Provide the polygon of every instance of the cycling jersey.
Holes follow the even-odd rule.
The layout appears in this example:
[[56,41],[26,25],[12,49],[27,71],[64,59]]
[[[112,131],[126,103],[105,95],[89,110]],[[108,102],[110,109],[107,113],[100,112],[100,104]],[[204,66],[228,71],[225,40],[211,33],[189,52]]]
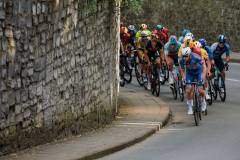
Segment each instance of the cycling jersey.
[[222,57],[222,56],[225,52],[226,56],[229,56],[231,51],[230,52],[230,48],[229,45],[225,43],[224,47],[222,48],[218,45],[217,41],[216,43],[214,43],[211,47],[213,55],[213,58],[216,66],[219,70],[221,73],[224,69],[224,63]]
[[157,42],[157,44],[155,48],[152,46],[152,43],[150,39],[147,44],[146,49],[147,50],[149,59],[153,59],[154,60],[161,55],[157,54],[156,55],[157,51],[160,52],[160,51],[163,47],[162,43],[161,42]]
[[165,55],[177,55],[181,47],[181,45],[182,44],[178,43],[173,47],[170,43],[171,42],[167,42],[164,47],[164,51]]
[[201,56],[203,60],[207,61],[209,58],[208,53],[205,49],[201,48]]
[[130,35],[127,33],[121,33],[120,36],[121,41],[123,45],[124,46],[128,45],[130,40]]
[[178,53],[181,47],[181,44],[179,42],[175,45],[171,45],[170,42],[167,42],[164,47],[164,52],[167,57],[168,55],[168,57],[173,59],[175,65],[178,64]]
[[166,30],[165,32],[163,31],[154,30],[153,33],[153,34],[157,35],[158,39],[163,43],[164,43],[164,44],[168,42],[169,37],[167,33],[166,34]]
[[184,42],[184,37],[182,36],[180,36],[178,40],[182,45]]
[[[136,37],[137,41],[141,38],[141,34],[142,30],[140,30],[136,33]],[[149,30],[144,30],[148,33],[149,37],[151,35],[151,31]]]
[[225,43],[223,48],[222,49],[219,45],[219,43],[215,42],[217,43],[214,43],[211,47],[213,55],[213,58],[216,59],[221,59],[222,56],[225,52],[226,56],[229,56],[231,51],[230,50],[230,46],[229,45]]
[[136,31],[131,31],[129,30],[128,32],[130,37],[129,38],[129,42],[132,46],[136,47]]
[[192,52],[188,61],[185,58],[181,59],[180,64],[182,68],[186,67],[186,84],[192,84],[192,82],[197,81],[199,86],[202,86],[203,84],[203,79],[202,75],[203,67],[203,63],[204,63],[202,58],[199,54]]
[[203,48],[207,51],[208,57],[210,60],[213,60],[213,54],[210,46],[206,46]]

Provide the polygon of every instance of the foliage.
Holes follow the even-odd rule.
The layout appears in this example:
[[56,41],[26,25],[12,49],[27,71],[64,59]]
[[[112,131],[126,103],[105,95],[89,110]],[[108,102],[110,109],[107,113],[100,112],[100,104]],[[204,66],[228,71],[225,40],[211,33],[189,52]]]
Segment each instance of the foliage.
[[143,0],[122,0],[121,6],[122,14],[123,16],[134,15],[138,15],[142,12],[142,8]]

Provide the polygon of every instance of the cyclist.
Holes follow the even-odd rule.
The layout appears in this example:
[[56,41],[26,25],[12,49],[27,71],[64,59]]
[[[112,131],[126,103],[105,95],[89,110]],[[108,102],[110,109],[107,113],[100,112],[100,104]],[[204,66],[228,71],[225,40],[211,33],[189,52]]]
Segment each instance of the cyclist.
[[129,40],[129,44],[135,48],[136,48],[136,35],[137,31],[135,26],[133,25],[129,25],[128,28],[128,33],[130,37]]
[[127,47],[129,43],[130,37],[129,33],[128,32],[128,28],[124,26],[123,25],[120,29],[120,33],[121,45],[121,51],[124,52],[127,50]]
[[[203,101],[205,98],[205,92],[203,89],[203,79],[202,74],[204,67],[204,63],[202,57],[198,54],[193,52],[190,47],[186,47],[182,49],[182,56],[180,61],[181,69],[182,74],[183,72],[183,71],[186,67],[185,75],[183,74],[184,77],[185,77],[186,81],[187,104],[188,108],[188,115],[192,115],[193,113],[193,88],[192,84],[195,80],[195,79],[197,80],[197,84],[199,88],[199,93]],[[207,110],[205,109],[202,103],[202,111],[203,111]]]
[[[223,35],[219,35],[218,38],[218,42],[214,43],[211,47],[213,53],[213,57],[215,65],[217,68],[221,73],[224,79],[225,79],[225,73],[224,69],[225,65],[227,65],[230,60],[230,52],[231,52],[229,44],[225,41],[227,41],[225,36]],[[226,62],[228,63],[224,64],[222,57],[222,56],[225,52],[226,56]]]
[[[181,47],[181,44],[177,41],[177,37],[173,35],[171,37],[170,35],[169,41],[165,44],[164,49],[165,56],[167,63],[167,64],[169,67],[169,68],[170,73],[173,69],[173,65],[179,66],[178,65],[178,54]],[[173,83],[173,79],[172,74],[168,74],[170,75],[169,78],[169,84],[172,85]]]
[[169,38],[168,33],[169,32],[167,28],[166,27],[162,27],[164,26],[160,24],[156,26],[155,29],[154,31],[153,29],[153,34],[155,34],[160,41],[164,44],[166,44],[167,43]]
[[[212,75],[211,70],[212,64],[214,64],[212,51],[210,47],[210,46],[207,45],[207,41],[204,39],[203,38],[199,39],[199,43],[202,45],[200,45],[202,49],[203,49],[207,52],[208,58],[207,63],[206,61],[207,67],[206,65],[207,69],[207,76],[209,79]],[[207,91],[206,93],[206,99],[209,100],[210,98],[210,97]],[[205,86],[206,90],[208,90],[208,84],[206,80],[205,82]]]
[[182,37],[181,35],[178,40],[182,45],[184,43],[184,39],[187,33],[190,33],[190,30],[186,29],[184,29],[182,33]]
[[147,31],[143,31],[140,33],[140,37],[138,42],[137,43],[138,57],[143,60],[144,56],[144,51],[146,47],[148,42],[150,39],[149,33]]
[[141,24],[139,28],[139,30],[136,34],[136,38],[137,44],[140,40],[141,36],[141,32],[144,31],[148,34],[149,37],[151,35],[151,31],[149,29],[148,31],[148,26],[145,24]]
[[[149,79],[151,79],[150,69],[149,69],[151,65],[152,62],[156,63],[160,69],[160,56],[164,55],[163,54],[163,44],[160,42],[155,34],[153,34],[152,33],[151,38],[148,42],[146,47],[144,51],[145,58],[148,64],[148,71],[147,71]],[[147,87],[150,91],[151,88],[151,85],[149,82]]]

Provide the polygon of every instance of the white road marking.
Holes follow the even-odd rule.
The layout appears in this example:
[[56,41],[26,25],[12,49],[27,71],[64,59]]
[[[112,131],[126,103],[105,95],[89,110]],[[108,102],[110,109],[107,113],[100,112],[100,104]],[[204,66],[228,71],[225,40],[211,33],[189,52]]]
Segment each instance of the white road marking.
[[239,82],[240,82],[240,80],[235,79],[227,78],[228,81]]

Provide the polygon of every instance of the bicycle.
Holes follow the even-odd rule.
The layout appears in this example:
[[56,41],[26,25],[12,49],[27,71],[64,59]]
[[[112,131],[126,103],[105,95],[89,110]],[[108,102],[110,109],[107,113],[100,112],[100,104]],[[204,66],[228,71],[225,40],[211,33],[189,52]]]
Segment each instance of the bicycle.
[[199,93],[198,84],[197,86],[198,82],[194,81],[196,82],[192,82],[193,88],[194,86],[194,91],[192,92],[194,92],[193,96],[194,94],[193,101],[193,112],[195,124],[197,126],[199,126],[200,122],[201,119],[202,121],[202,117],[201,104],[201,98]]
[[160,70],[161,84],[162,85],[164,85],[167,80],[168,82],[169,76],[169,71],[168,66],[166,60],[161,59],[161,60],[160,64],[161,62],[160,67],[161,65]]
[[208,78],[207,79],[208,87],[207,91],[209,96],[210,96],[210,99],[207,100],[208,105],[212,105],[213,104],[213,100],[215,96],[216,98],[216,94],[217,94],[214,88],[213,82],[211,77],[210,77]]
[[173,80],[173,82],[174,83],[170,84],[170,88],[174,99],[176,100],[177,99],[178,91],[178,77],[179,71],[178,71],[176,66],[174,65],[173,64],[173,69],[170,73]]
[[182,77],[181,73],[179,72],[179,68],[177,68],[177,74],[176,78],[177,82],[177,88],[180,100],[182,103],[184,100],[184,94],[185,88],[185,84]]
[[[216,68],[218,67],[214,67],[215,69],[213,83],[214,89],[216,94],[214,96],[214,100],[216,100],[219,93],[219,96],[222,102],[225,102],[226,98],[226,87],[224,78],[219,70],[219,69]],[[228,63],[225,63],[225,68],[224,66],[225,71],[228,71],[229,69]]]
[[135,56],[134,61],[134,65],[135,73],[137,81],[141,87],[142,86],[144,85],[144,71],[143,67],[146,63],[143,57],[139,58],[138,53],[138,52],[136,49],[134,53]]
[[157,97],[158,97],[160,93],[160,81],[158,71],[158,67],[156,63],[155,64],[154,60],[152,60],[151,71],[151,91],[154,96],[154,94],[155,92]]
[[120,56],[120,70],[121,74],[120,75],[123,80],[124,80],[124,84],[125,82],[130,83],[131,83],[132,79],[132,69],[130,69],[130,68],[127,57],[128,57],[125,53],[121,53]]

